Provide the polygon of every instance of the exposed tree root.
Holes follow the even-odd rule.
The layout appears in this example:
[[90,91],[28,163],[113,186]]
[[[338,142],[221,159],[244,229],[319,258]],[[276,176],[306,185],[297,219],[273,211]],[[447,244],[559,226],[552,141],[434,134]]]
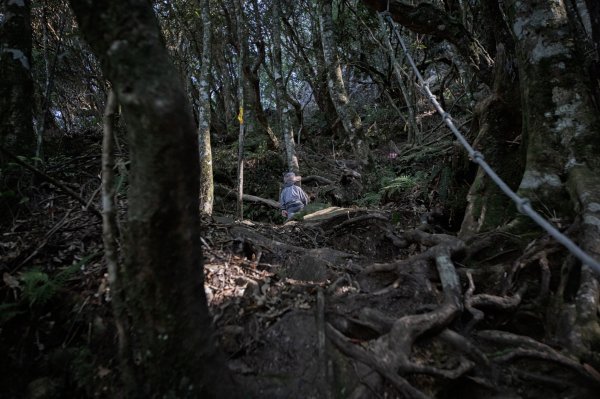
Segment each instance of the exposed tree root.
[[475,333],[478,338],[500,344],[510,345],[512,347],[516,347],[516,349],[505,354],[498,356],[493,359],[495,363],[506,363],[518,358],[529,358],[549,361],[566,367],[576,372],[590,382],[600,385],[600,379],[592,372],[588,371],[589,368],[582,366],[580,362],[565,355],[548,346],[529,337],[518,335],[503,331],[491,330],[485,330]]
[[[489,330],[474,333],[478,341],[484,340],[515,349],[490,359],[479,347],[478,343],[447,327],[463,310],[463,306],[473,317],[464,329],[464,334],[472,330],[485,316],[483,309],[508,311],[515,311],[521,304],[528,285],[522,282],[512,294],[508,293],[509,288],[515,286],[518,271],[529,265],[537,263],[541,269],[540,282],[540,293],[534,301],[540,303],[550,296],[551,267],[548,256],[560,250],[550,242],[540,241],[530,246],[520,258],[512,264],[511,283],[507,284],[506,295],[495,295],[484,293],[475,294],[475,284],[471,270],[467,271],[468,287],[463,298],[458,276],[450,257],[465,252],[465,244],[454,236],[439,234],[430,234],[418,229],[403,233],[401,238],[407,242],[420,244],[428,248],[421,253],[402,261],[370,265],[363,272],[368,273],[395,271],[400,277],[395,283],[384,289],[386,293],[399,287],[408,271],[428,267],[431,262],[435,263],[442,286],[444,299],[440,305],[429,312],[394,318],[374,309],[366,308],[360,311],[359,319],[331,320],[333,324],[328,324],[327,335],[342,352],[373,369],[392,384],[406,397],[426,397],[426,393],[413,386],[403,377],[407,374],[421,374],[452,380],[471,372],[474,366],[478,364],[478,370],[489,373],[491,380],[474,376],[469,377],[493,390],[495,385],[495,364],[507,370],[506,366],[511,365],[509,372],[525,380],[535,381],[555,387],[567,387],[571,384],[567,381],[512,367],[512,360],[524,358],[550,362],[569,369],[589,382],[600,385],[600,375],[591,364],[585,364],[531,338],[501,331]],[[421,363],[411,358],[412,349],[416,341],[425,335],[431,338],[432,334],[451,347],[460,355],[451,370]],[[598,285],[583,270],[578,295],[581,303],[589,303],[589,312],[578,311],[580,320],[587,315],[589,320],[596,320],[597,302],[591,299],[586,302],[583,298],[597,298]],[[357,345],[340,330],[349,336],[368,341],[366,346]]]
[[378,312],[365,310],[361,313],[361,317],[380,330],[388,330],[388,332],[369,343],[369,351],[355,345],[332,326],[328,325],[328,336],[341,351],[370,366],[388,380],[405,395],[412,398],[428,397],[405,380],[397,373],[419,373],[447,379],[455,379],[469,371],[475,365],[471,361],[461,358],[458,365],[454,369],[448,370],[417,363],[410,359],[413,345],[418,338],[429,332],[443,330],[462,310],[462,296],[459,279],[451,259],[452,255],[464,249],[464,243],[455,237],[446,235],[432,235],[416,230],[404,234],[404,238],[411,241],[434,246],[427,251],[427,256],[435,262],[442,285],[444,298],[442,304],[433,311],[422,314],[405,316],[392,322],[391,327],[389,318],[380,316]]
[[492,309],[510,310],[515,309],[521,302],[523,295],[527,290],[527,284],[523,284],[519,289],[512,297],[506,296],[498,296],[487,294],[483,294],[473,295],[475,287],[471,271],[467,271],[467,275],[469,283],[469,287],[465,294],[465,308],[473,317],[465,329],[469,331],[479,322],[484,318],[484,312],[478,309],[479,307],[494,308]]

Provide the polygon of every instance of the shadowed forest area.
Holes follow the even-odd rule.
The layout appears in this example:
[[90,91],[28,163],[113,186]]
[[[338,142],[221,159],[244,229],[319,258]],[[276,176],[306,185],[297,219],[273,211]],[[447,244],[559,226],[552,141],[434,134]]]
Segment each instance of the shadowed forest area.
[[[597,398],[600,385],[600,3],[595,0],[245,0],[0,0],[0,398],[72,398]],[[295,184],[307,194],[310,203],[287,221],[279,193]]]

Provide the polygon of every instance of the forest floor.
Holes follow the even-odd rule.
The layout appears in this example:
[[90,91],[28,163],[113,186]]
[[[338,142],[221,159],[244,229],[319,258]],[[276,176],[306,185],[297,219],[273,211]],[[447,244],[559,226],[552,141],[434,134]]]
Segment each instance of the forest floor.
[[[527,288],[527,284],[509,284],[504,267],[512,264],[525,276],[535,254],[550,253],[553,247],[541,238],[524,250],[505,237],[486,236],[465,243],[446,231],[415,200],[415,191],[408,189],[389,206],[324,206],[284,224],[235,220],[227,216],[203,217],[202,230],[206,292],[217,335],[231,370],[249,397],[282,398],[377,398],[425,397],[450,398],[596,398],[600,383],[600,375],[592,366],[578,362],[545,339],[543,323],[534,306],[543,294]],[[116,397],[119,384],[116,335],[112,320],[110,292],[102,253],[101,220],[91,209],[98,203],[100,149],[83,143],[68,156],[50,161],[45,171],[58,176],[89,204],[87,208],[43,181],[36,186],[30,213],[17,214],[0,239],[0,259],[4,283],[0,288],[0,349],[8,361],[0,362],[0,390],[2,398]],[[342,197],[355,189],[353,179],[361,176],[347,164],[314,162],[310,172],[332,182],[321,187],[318,178],[307,190],[315,197]],[[496,247],[494,252],[486,251],[491,241]],[[123,212],[127,206],[122,200],[119,205]],[[346,187],[336,190],[338,180]]]

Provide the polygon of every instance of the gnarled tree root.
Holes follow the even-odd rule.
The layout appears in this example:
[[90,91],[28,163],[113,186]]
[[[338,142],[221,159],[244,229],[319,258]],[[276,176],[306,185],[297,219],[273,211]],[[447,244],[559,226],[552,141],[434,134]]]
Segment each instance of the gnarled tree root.
[[[351,341],[329,324],[327,330],[328,336],[337,347],[344,353],[370,366],[388,380],[400,391],[405,395],[412,398],[423,398],[428,397],[404,379],[397,373],[420,373],[442,378],[453,379],[457,378],[470,370],[475,364],[469,360],[461,358],[458,366],[450,371],[431,366],[415,363],[410,358],[413,345],[417,339],[426,333],[433,331],[442,331],[462,310],[462,296],[459,279],[451,259],[452,254],[464,250],[464,242],[452,236],[427,234],[421,231],[413,231],[403,234],[406,240],[420,242],[425,245],[434,245],[426,252],[434,260],[442,284],[444,297],[442,304],[436,309],[430,312],[422,314],[405,316],[393,322],[386,334],[370,342],[368,350],[351,343]],[[389,320],[379,317],[376,312],[363,312],[361,316],[370,319],[371,324],[384,329],[389,325]]]
[[517,348],[509,352],[493,358],[494,363],[506,363],[518,358],[528,358],[549,361],[570,369],[586,379],[588,381],[600,386],[600,379],[594,370],[581,364],[579,361],[561,353],[547,345],[528,337],[515,334],[503,331],[491,330],[484,330],[476,333],[476,337],[480,339]]

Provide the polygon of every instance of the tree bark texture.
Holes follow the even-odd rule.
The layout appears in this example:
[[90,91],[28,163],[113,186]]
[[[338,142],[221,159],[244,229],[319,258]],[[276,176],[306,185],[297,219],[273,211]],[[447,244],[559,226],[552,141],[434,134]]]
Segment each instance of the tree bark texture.
[[[491,94],[475,107],[473,128],[475,138],[473,144],[477,150],[483,153],[487,161],[502,178],[515,190],[522,176],[524,159],[519,148],[519,137],[522,128],[521,103],[517,63],[513,39],[504,21],[499,5],[495,2],[486,2],[479,5],[483,26],[489,27],[481,35],[490,48],[495,48],[494,68]],[[467,198],[468,205],[461,225],[460,236],[464,238],[479,233],[490,230],[503,225],[514,217],[516,210],[511,201],[485,173],[482,169],[478,168],[475,179],[471,185]]]
[[[31,55],[32,45],[31,0],[0,0],[0,144],[9,151],[18,155],[32,156],[34,152],[34,146],[35,140],[32,121],[33,89],[31,70],[32,60]],[[0,165],[5,162],[0,154]]]
[[[580,246],[596,259],[600,258],[600,161],[600,120],[591,99],[589,78],[583,69],[585,62],[576,50],[574,34],[571,29],[564,3],[556,1],[541,2],[531,0],[505,4],[505,11],[515,38],[519,68],[523,109],[523,139],[527,146],[525,171],[518,190],[519,194],[530,198],[540,207],[558,215],[572,218],[575,213],[581,216],[581,227]],[[600,360],[591,349],[600,345],[600,329],[597,313],[588,311],[592,308],[597,309],[600,293],[597,277],[584,264],[580,279],[579,289],[575,302],[577,310],[568,340],[569,347],[576,355],[598,367]]]
[[72,0],[71,5],[83,34],[100,60],[104,74],[112,83],[122,109],[127,126],[131,160],[128,219],[125,246],[125,261],[117,276],[121,281],[131,328],[131,355],[129,362],[133,365],[134,383],[126,385],[128,397],[235,397],[233,386],[213,337],[204,289],[201,249],[199,237],[198,185],[199,163],[196,131],[187,98],[161,39],[161,33],[150,2],[142,0]]
[[319,20],[324,59],[326,68],[329,93],[336,110],[337,114],[341,121],[350,143],[354,150],[355,154],[359,161],[368,162],[367,146],[364,140],[365,138],[361,119],[350,103],[344,83],[335,42],[332,9],[332,0],[320,0]]
[[210,0],[201,0],[201,9],[203,29],[203,36],[201,66],[199,81],[199,103],[198,110],[199,132],[200,174],[200,209],[208,215],[212,215],[214,196],[214,186],[212,164],[211,132],[210,127],[211,118],[210,95],[211,63],[211,53],[212,27],[210,13]]
[[561,213],[572,208],[563,183],[574,169],[582,167],[597,171],[600,167],[600,161],[597,156],[600,147],[599,122],[591,101],[588,81],[582,67],[582,58],[575,52],[574,37],[570,29],[566,11],[563,5],[547,2],[522,1],[507,7],[506,11],[516,43],[516,48],[522,95],[524,122],[523,139],[527,147],[525,172],[519,187],[520,194],[536,199],[549,208]]

